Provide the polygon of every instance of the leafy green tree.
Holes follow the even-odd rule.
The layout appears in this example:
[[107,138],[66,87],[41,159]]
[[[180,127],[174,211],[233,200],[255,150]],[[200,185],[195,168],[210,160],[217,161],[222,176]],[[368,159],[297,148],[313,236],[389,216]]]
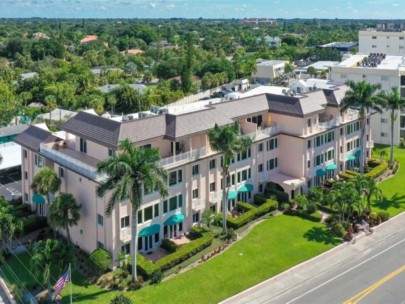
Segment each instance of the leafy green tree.
[[371,110],[381,113],[382,112],[380,100],[376,97],[377,91],[381,88],[381,84],[370,84],[364,81],[356,83],[352,81],[348,81],[347,84],[349,88],[346,92],[344,98],[342,99],[340,112],[342,113],[346,112],[349,108],[353,108],[358,109],[359,113],[359,118],[361,121],[361,131],[360,146],[361,150],[360,161],[360,173],[363,174],[364,172],[364,165],[365,161],[364,156],[364,144],[365,134],[367,122],[367,116]]
[[135,75],[137,71],[137,65],[133,62],[128,62],[125,66],[124,70],[127,74],[131,75]]
[[104,249],[100,248],[98,248],[92,252],[89,258],[90,261],[93,268],[100,274],[104,273],[108,268],[108,266],[112,263],[112,259],[110,253]]
[[57,175],[51,168],[47,167],[43,167],[38,171],[33,180],[31,187],[34,192],[47,197],[47,204],[50,204],[50,194],[53,194],[58,191],[61,183],[60,179]]
[[383,193],[381,189],[377,186],[375,179],[371,177],[367,177],[365,180],[363,192],[367,203],[366,208],[371,211],[371,205],[372,197],[373,197],[378,200],[382,200],[383,198]]
[[226,220],[228,212],[227,208],[228,202],[227,180],[228,180],[230,164],[236,153],[240,153],[250,148],[252,141],[249,137],[244,136],[240,136],[239,125],[235,123],[231,125],[220,127],[216,124],[212,130],[208,134],[210,144],[213,150],[221,153],[222,157],[222,176],[223,188],[222,201],[223,223],[223,229],[222,233],[226,235],[227,231]]
[[51,270],[59,274],[63,273],[69,267],[69,263],[74,264],[75,262],[75,256],[72,247],[64,244],[64,243],[58,240],[52,239],[48,239],[45,241],[39,241],[34,244],[32,255],[31,263],[31,267],[34,272],[38,278],[42,279],[44,283],[46,282],[48,289],[48,297],[51,302],[52,300]]
[[393,163],[394,159],[394,124],[398,117],[398,112],[402,110],[405,106],[405,99],[401,97],[400,92],[397,87],[393,87],[391,92],[387,93],[388,92],[382,92],[378,95],[378,99],[380,99],[380,104],[387,108],[390,112],[391,128],[391,132],[390,153],[390,163]]
[[55,96],[51,95],[49,95],[45,97],[46,106],[46,110],[49,112],[50,116],[49,121],[50,119],[50,123],[52,123],[52,111],[57,108],[57,105]]
[[98,188],[98,193],[103,196],[107,191],[111,191],[111,195],[106,210],[106,214],[110,215],[116,204],[125,199],[129,198],[131,205],[132,212],[131,221],[131,237],[132,273],[132,280],[136,281],[137,277],[136,262],[136,257],[138,245],[138,209],[140,208],[143,198],[143,191],[144,187],[148,189],[157,189],[161,196],[167,196],[167,172],[158,164],[160,157],[159,150],[152,148],[145,148],[134,147],[128,139],[120,143],[119,153],[99,163],[96,170],[100,173],[106,173],[108,177],[105,181],[100,184]]
[[307,74],[311,75],[309,76],[315,77],[317,76],[317,72],[315,68],[311,66],[311,68],[310,66],[307,70]]
[[8,86],[6,83],[1,83],[0,81],[0,125],[7,126],[13,118],[17,113],[18,109],[18,103],[14,93]]
[[184,93],[190,92],[190,91],[192,84],[192,80],[193,60],[195,55],[193,54],[195,53],[194,48],[194,42],[192,34],[188,34],[187,41],[187,46],[185,62],[183,66],[183,68],[181,76],[181,80],[182,88]]
[[53,203],[50,205],[48,210],[50,223],[53,228],[59,228],[66,229],[69,244],[71,242],[70,235],[69,227],[73,226],[77,224],[80,218],[80,210],[81,206],[77,204],[75,199],[72,194],[68,193],[60,193]]
[[8,246],[11,251],[11,242],[14,237],[16,232],[23,230],[23,224],[21,220],[14,215],[14,211],[12,205],[3,198],[1,196],[0,201],[0,241],[4,240],[8,241]]

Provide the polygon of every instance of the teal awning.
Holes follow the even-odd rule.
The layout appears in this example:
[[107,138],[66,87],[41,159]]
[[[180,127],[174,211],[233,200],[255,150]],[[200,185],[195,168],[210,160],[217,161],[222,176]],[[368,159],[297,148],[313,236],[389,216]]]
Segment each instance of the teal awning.
[[160,225],[156,224],[154,224],[142,229],[138,235],[140,237],[145,237],[153,235],[160,232]]
[[325,169],[328,170],[336,170],[337,169],[337,165],[335,163],[331,163],[327,165]]
[[253,185],[251,184],[245,184],[239,188],[238,192],[248,192],[253,191]]
[[237,191],[233,190],[230,190],[228,193],[228,198],[229,200],[236,199],[237,195]]
[[185,217],[184,218],[184,214],[180,213],[175,215],[174,215],[167,219],[164,223],[164,225],[175,225],[183,222]]
[[356,160],[356,157],[353,155],[349,155],[347,158],[348,161],[352,161]]
[[354,156],[359,157],[361,154],[361,150],[359,150],[355,152],[354,155]]
[[45,204],[46,201],[44,197],[39,194],[34,194],[32,198],[32,201],[37,204]]
[[317,177],[321,177],[325,175],[326,173],[325,169],[321,168],[316,171],[316,175]]

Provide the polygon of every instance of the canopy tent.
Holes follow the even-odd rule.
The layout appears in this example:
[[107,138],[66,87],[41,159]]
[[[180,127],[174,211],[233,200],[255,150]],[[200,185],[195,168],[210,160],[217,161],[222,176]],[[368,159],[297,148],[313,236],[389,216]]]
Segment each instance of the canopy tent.
[[183,222],[185,217],[184,214],[180,213],[178,214],[176,214],[168,218],[164,223],[164,225],[175,225]]
[[154,225],[151,225],[142,229],[138,235],[140,237],[145,237],[153,235],[160,232],[160,225],[156,224],[152,224]]

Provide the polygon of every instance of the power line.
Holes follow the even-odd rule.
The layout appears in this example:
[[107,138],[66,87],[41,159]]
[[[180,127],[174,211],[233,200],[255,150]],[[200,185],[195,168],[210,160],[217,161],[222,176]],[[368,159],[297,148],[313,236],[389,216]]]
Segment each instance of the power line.
[[[16,296],[21,302],[22,304],[23,302],[23,301],[19,295],[17,294],[19,293],[15,293],[14,296]],[[5,279],[6,277],[4,273],[0,267],[0,273]]]
[[[19,285],[23,292],[27,293],[31,294],[30,293],[24,286],[24,284],[23,284],[15,273],[7,263],[4,258],[0,255],[0,262],[2,262],[7,268],[9,272],[13,277],[16,283],[16,285]],[[4,276],[4,271],[3,274]]]

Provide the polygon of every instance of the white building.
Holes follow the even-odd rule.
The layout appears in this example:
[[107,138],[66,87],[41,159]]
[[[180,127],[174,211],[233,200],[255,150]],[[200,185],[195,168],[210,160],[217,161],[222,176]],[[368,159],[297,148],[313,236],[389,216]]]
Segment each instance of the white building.
[[317,90],[318,89],[330,89],[335,87],[339,85],[339,84],[329,80],[323,79],[310,78],[310,79],[305,80],[301,79],[294,82],[290,87],[291,91],[295,93],[305,93]]
[[[332,68],[331,73],[331,80],[344,83],[349,80],[357,82],[366,81],[373,84],[380,84],[382,89],[388,92],[394,87],[400,88],[401,96],[405,98],[405,58],[401,56],[384,55],[380,56],[372,55],[362,55],[358,54],[350,57]],[[385,111],[381,114],[377,114],[372,116],[371,122],[373,138],[376,143],[385,144],[390,144],[391,133],[390,128],[390,116],[388,111]],[[400,138],[405,136],[405,111],[395,123],[394,130],[394,145],[398,145]],[[364,45],[360,43],[360,49]]]
[[283,75],[285,66],[288,61],[276,60],[265,60],[259,59],[256,65],[257,71],[251,75],[254,83],[266,84],[270,83],[270,81],[276,77],[279,77]]
[[389,55],[405,55],[405,32],[401,31],[397,32],[390,32],[370,30],[364,31],[359,31],[359,53],[365,54],[374,53],[383,53]]

